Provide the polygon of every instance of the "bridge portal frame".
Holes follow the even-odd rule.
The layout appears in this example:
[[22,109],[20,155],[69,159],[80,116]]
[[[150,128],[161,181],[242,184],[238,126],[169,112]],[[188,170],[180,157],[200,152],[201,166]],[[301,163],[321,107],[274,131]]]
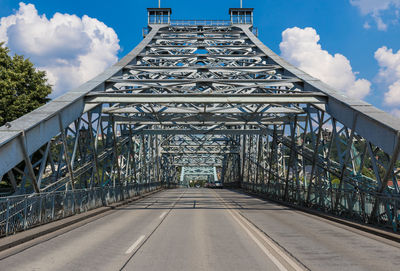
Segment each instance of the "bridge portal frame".
[[[397,119],[365,102],[351,99],[288,63],[265,46],[254,34],[252,22],[231,20],[229,24],[210,21],[195,25],[183,22],[176,24],[170,18],[171,11],[166,9],[168,21],[149,21],[150,31],[139,45],[116,64],[92,80],[13,122],[0,128],[0,176],[8,178],[18,193],[24,192],[25,183],[31,182],[34,192],[56,191],[62,187],[72,191],[81,180],[87,180],[85,185],[90,188],[99,185],[123,185],[130,182],[143,183],[157,182],[176,183],[178,169],[195,161],[198,166],[223,166],[222,179],[285,201],[318,208],[368,222],[383,223],[397,229],[399,222],[399,201],[398,172],[395,167],[400,151],[400,123]],[[195,141],[203,147],[189,153],[186,146],[166,152],[162,143],[170,142],[179,135],[178,144]],[[226,144],[211,151],[204,143],[223,135]],[[371,166],[372,178],[363,173],[367,163]],[[51,172],[53,179],[44,184],[47,170]],[[54,145],[58,155],[58,164],[53,161]],[[206,91],[213,89],[216,93],[194,93],[193,90]],[[376,159],[378,153],[383,153],[383,159]],[[18,185],[16,175],[22,176]]]

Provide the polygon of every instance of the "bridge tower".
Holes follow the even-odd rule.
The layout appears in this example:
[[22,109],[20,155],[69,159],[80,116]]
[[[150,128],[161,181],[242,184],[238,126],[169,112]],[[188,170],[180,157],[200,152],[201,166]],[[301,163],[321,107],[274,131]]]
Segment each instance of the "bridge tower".
[[[230,8],[228,20],[173,20],[171,8],[148,8],[148,25],[144,31],[144,38],[129,54],[94,79],[0,129],[0,178],[11,186],[10,194],[16,196],[26,193],[37,195],[98,189],[109,189],[107,193],[129,197],[131,188],[178,187],[183,173],[198,167],[213,172],[228,187],[238,187],[260,193],[272,198],[322,210],[362,221],[388,225],[396,229],[399,225],[400,192],[398,182],[399,175],[400,121],[365,102],[349,98],[288,63],[257,39],[257,30],[253,25],[253,8]],[[16,213],[24,212],[21,201],[3,200],[0,204],[14,206],[14,225],[22,225]]]

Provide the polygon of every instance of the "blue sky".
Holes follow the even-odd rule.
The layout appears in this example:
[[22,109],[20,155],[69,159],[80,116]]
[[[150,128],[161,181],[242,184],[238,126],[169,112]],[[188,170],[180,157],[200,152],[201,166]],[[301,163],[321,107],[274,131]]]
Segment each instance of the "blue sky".
[[[259,37],[263,42],[277,53],[281,55],[280,44],[282,40],[282,32],[289,28],[299,27],[298,34],[305,33],[300,31],[310,26],[320,38],[319,43],[321,48],[333,56],[338,53],[344,56],[350,63],[353,73],[357,79],[365,79],[371,83],[370,92],[363,99],[382,109],[400,115],[400,97],[398,103],[388,103],[384,98],[385,93],[398,81],[400,86],[400,59],[397,66],[390,62],[400,48],[400,29],[399,20],[400,0],[261,0],[243,0],[244,7],[254,7],[255,26],[259,28]],[[90,0],[78,1],[74,0],[64,1],[33,0],[23,2],[33,4],[39,15],[45,14],[47,19],[51,19],[55,13],[68,14],[73,14],[80,18],[85,15],[96,19],[115,31],[118,41],[119,48],[109,44],[110,51],[121,57],[128,53],[142,39],[141,34],[142,29],[146,24],[146,7],[157,7],[158,0],[126,0],[116,1]],[[239,0],[202,0],[197,2],[178,0],[162,0],[161,7],[171,7],[173,11],[172,17],[176,19],[228,19],[228,7],[239,7]],[[0,0],[0,17],[6,17],[16,13],[19,9],[20,1],[8,0]],[[29,52],[16,45],[13,51],[27,54],[34,61],[41,61],[42,54],[30,56]],[[374,54],[377,50],[383,46],[387,47],[380,66]],[[385,78],[378,72],[384,68],[389,69],[395,78]],[[288,61],[304,67],[308,64],[294,58]],[[115,59],[110,55],[102,64],[107,65]],[[398,94],[393,90],[387,99]],[[82,49],[72,48],[71,54]],[[289,58],[293,52],[285,52]],[[393,49],[393,56],[387,52]],[[70,86],[65,82],[64,88]],[[59,51],[51,49],[53,53]]]

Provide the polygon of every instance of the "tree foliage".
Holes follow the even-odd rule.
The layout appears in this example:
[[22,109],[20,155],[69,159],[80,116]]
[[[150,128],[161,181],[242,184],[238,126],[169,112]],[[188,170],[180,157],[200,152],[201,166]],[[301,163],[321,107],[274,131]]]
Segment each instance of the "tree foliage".
[[47,84],[46,72],[37,70],[29,60],[20,55],[14,55],[12,58],[9,54],[9,49],[2,45],[5,43],[0,43],[0,126],[1,126],[26,114],[46,103],[49,99],[47,97],[51,92],[51,85]]

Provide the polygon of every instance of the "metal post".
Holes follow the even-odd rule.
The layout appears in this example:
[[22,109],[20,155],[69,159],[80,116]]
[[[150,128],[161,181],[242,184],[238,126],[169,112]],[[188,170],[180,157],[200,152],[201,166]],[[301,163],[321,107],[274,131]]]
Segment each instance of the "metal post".
[[275,124],[274,127],[272,138],[272,143],[270,144],[269,159],[269,165],[267,181],[267,191],[265,192],[269,193],[270,186],[272,173],[273,173],[273,169],[272,171],[274,157],[276,150],[278,142],[277,141],[277,129]]
[[[318,128],[318,132],[316,141],[315,143],[313,156],[312,161],[312,166],[310,178],[310,181],[308,185],[307,192],[307,197],[306,201],[308,204],[310,200],[312,187],[315,171],[317,167],[316,165],[319,147],[321,139],[322,128],[324,115],[324,112],[321,112],[321,116]],[[312,126],[310,123],[310,128],[312,132]]]
[[60,132],[61,132],[62,142],[62,143],[64,147],[64,155],[67,166],[68,171],[70,176],[70,181],[72,190],[74,190],[75,182],[74,176],[70,160],[68,154],[68,149],[67,140],[63,125],[62,121],[62,117],[60,113],[58,116]]
[[54,220],[55,206],[55,195],[53,192],[52,197],[52,209],[51,216],[51,220]]
[[350,158],[350,154],[351,148],[353,144],[353,139],[355,134],[355,130],[357,122],[357,118],[358,116],[356,113],[353,118],[353,122],[351,130],[351,133],[348,141],[348,145],[346,149],[345,158],[342,165],[340,178],[339,189],[339,190],[336,196],[335,209],[337,212],[339,206],[341,194],[343,183],[343,181],[346,175],[347,163]]
[[42,195],[39,195],[39,222],[41,225],[42,221],[42,208],[43,210],[42,205],[43,205],[42,202]]
[[293,163],[293,159],[295,147],[295,137],[297,121],[297,116],[295,116],[295,121],[294,119],[293,127],[291,124],[291,145],[290,150],[289,159],[287,167],[286,177],[285,184],[284,196],[284,200],[287,201],[289,196],[289,180],[290,168],[292,168],[292,177],[293,179],[294,172],[294,168],[292,164]]
[[[94,138],[93,131],[92,113],[88,111],[88,128],[90,136],[91,142],[92,154],[93,152],[94,159],[92,159],[93,163],[94,177],[95,177],[98,184],[100,184],[100,178],[98,170],[99,170],[98,154],[97,149],[98,136],[98,132],[100,125],[98,124],[95,137]],[[90,189],[91,187],[92,189],[95,184],[96,183],[92,181],[90,184]],[[101,116],[100,115],[97,122],[101,122]]]
[[32,185],[36,193],[39,193],[40,191],[32,164],[30,160],[26,146],[25,132],[23,130],[21,134],[19,137],[18,137],[20,141],[20,144],[25,162],[26,166],[28,170],[28,173],[32,183]]
[[27,197],[25,194],[24,201],[24,220],[23,224],[24,230],[27,229]]
[[392,159],[391,157],[390,162],[387,168],[383,179],[378,191],[377,190],[378,194],[375,199],[375,200],[371,214],[371,220],[376,220],[377,218],[377,213],[380,201],[381,201],[379,197],[384,191],[387,187],[387,185],[389,180],[393,174],[393,169],[397,160],[399,156],[400,150],[400,132],[398,132],[397,135],[397,141],[396,145],[392,154]]
[[8,197],[6,201],[7,203],[6,216],[6,220],[5,233],[7,237],[8,235],[9,230],[9,226],[10,210],[10,200]]
[[117,139],[116,135],[117,131],[116,125],[113,116],[111,119],[112,125],[112,129],[113,145],[114,151],[113,149],[115,162],[117,169],[117,174],[118,185],[121,185],[121,173],[119,159],[119,154],[118,150]]
[[183,185],[185,174],[185,167],[182,167],[181,169],[180,184]]

